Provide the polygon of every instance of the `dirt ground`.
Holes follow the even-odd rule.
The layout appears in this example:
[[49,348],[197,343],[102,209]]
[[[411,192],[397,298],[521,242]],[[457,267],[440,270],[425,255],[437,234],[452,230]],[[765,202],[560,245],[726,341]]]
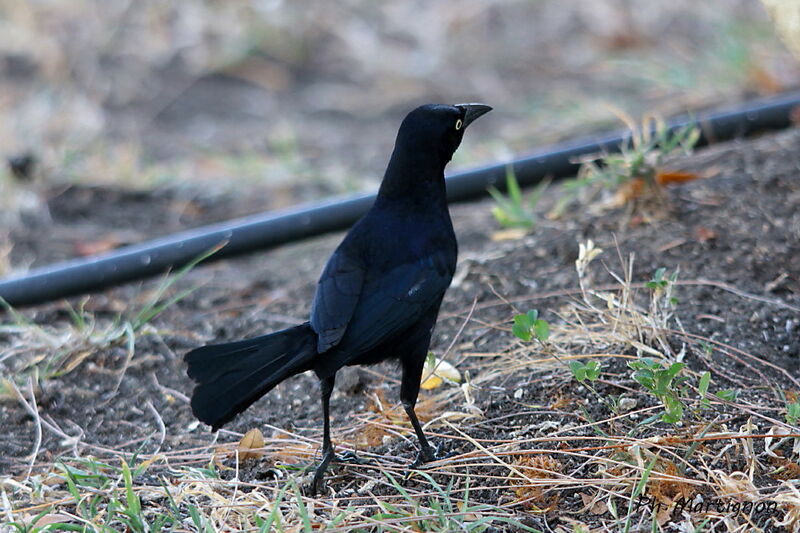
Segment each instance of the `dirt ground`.
[[[368,465],[333,465],[320,498],[279,498],[308,482],[308,469],[319,459],[321,412],[315,378],[303,374],[281,385],[215,436],[193,418],[187,401],[192,389],[180,357],[198,345],[256,335],[305,321],[318,275],[341,233],[194,269],[166,290],[165,297],[191,292],[134,331],[137,315],[165,286],[159,279],[16,312],[0,308],[0,531],[44,517],[90,531],[146,531],[147,527],[122,523],[123,460],[134,469],[131,491],[143,502],[139,518],[169,517],[173,531],[255,531],[270,509],[285,521],[276,530],[376,531],[417,531],[483,530],[607,531],[659,529],[663,531],[799,531],[800,439],[779,441],[771,433],[800,430],[786,421],[800,391],[800,150],[800,128],[703,149],[669,165],[703,178],[668,190],[667,211],[575,206],[555,221],[544,216],[565,191],[552,185],[539,206],[537,226],[526,235],[503,239],[488,200],[451,207],[460,246],[459,269],[442,308],[432,350],[456,366],[465,382],[422,392],[418,411],[428,433],[452,456],[397,484],[417,452],[416,440],[397,401],[398,377],[391,365],[342,370],[333,398],[334,442],[374,462]],[[547,143],[619,125],[619,115],[670,115],[796,88],[800,71],[757,0],[729,0],[723,5],[682,0],[641,5],[629,0],[485,2],[405,2],[121,1],[0,2],[0,157],[30,154],[38,161],[32,180],[20,181],[0,167],[0,276],[213,222],[377,186],[400,119],[411,107],[426,102],[485,101],[496,109],[467,135],[450,170],[508,158]],[[649,420],[661,412],[661,401],[637,382],[627,364],[647,356],[684,363],[683,416],[677,424]],[[512,317],[536,308],[552,329],[548,343],[522,342],[511,334]],[[683,497],[698,501],[776,502],[775,512],[679,510],[674,504]],[[674,304],[666,306],[646,284],[660,267],[678,274]],[[258,428],[266,437],[259,457],[237,461],[233,451],[245,432]],[[580,278],[575,269],[580,245],[591,239],[603,251]],[[567,365],[594,361],[603,365],[598,380],[579,384]],[[645,494],[666,508],[628,507],[631,496],[650,471]],[[712,378],[706,399],[698,389],[704,371]]]
[[[598,507],[581,485],[554,484],[543,494],[514,490],[509,471],[488,459],[484,449],[503,445],[506,454],[545,449],[561,474],[584,480],[610,474],[581,455],[557,452],[606,435],[689,438],[696,435],[741,431],[763,434],[786,412],[780,396],[800,393],[800,128],[715,146],[674,162],[675,168],[697,173],[704,178],[668,190],[669,212],[649,221],[620,209],[599,213],[576,208],[557,221],[541,218],[536,228],[523,238],[496,241],[490,200],[451,207],[461,250],[456,281],[447,294],[432,348],[471,376],[473,401],[452,385],[422,393],[419,409],[433,439],[455,455],[430,470],[437,479],[452,479],[453,472],[471,471],[479,481],[469,497],[485,504],[508,506],[524,524],[544,530],[613,524],[607,508]],[[179,288],[198,287],[135,336],[135,351],[129,361],[126,343],[88,348],[70,373],[38,381],[38,416],[59,430],[44,429],[33,469],[46,471],[58,456],[116,457],[120,454],[184,454],[238,441],[247,430],[260,428],[275,453],[243,463],[235,474],[255,491],[280,486],[279,464],[311,464],[319,454],[321,411],[314,376],[302,375],[282,384],[215,436],[193,419],[187,400],[192,388],[180,356],[193,346],[260,334],[305,321],[318,274],[342,235],[335,234],[234,260],[196,268],[177,284]],[[633,256],[631,281],[639,286],[635,300],[646,307],[648,290],[640,286],[660,267],[679,272],[672,330],[666,333],[670,359],[681,358],[694,373],[710,370],[714,389],[737,389],[735,402],[712,402],[713,416],[700,414],[695,404],[678,424],[637,424],[652,412],[615,417],[604,398],[630,398],[639,410],[659,403],[633,380],[622,358],[604,357],[602,376],[591,389],[577,382],[565,365],[554,363],[543,345],[517,342],[510,332],[512,315],[536,307],[554,330],[567,324],[565,307],[579,297],[575,265],[579,244],[591,239],[605,251],[593,265],[595,287],[618,284],[608,271],[625,276],[623,263]],[[112,189],[76,186],[49,191],[47,214],[28,215],[13,232],[15,261],[51,262],[97,246],[128,242],[259,210],[258,192],[210,196],[187,187],[133,193]],[[399,472],[416,456],[416,441],[397,404],[397,375],[391,365],[342,371],[333,398],[334,439],[341,448],[356,449],[378,465],[336,466],[329,471],[326,499],[353,501],[397,493],[390,483],[373,481],[376,468]],[[18,476],[25,474],[39,423],[11,394],[0,400],[0,471]],[[100,327],[144,303],[160,283],[155,279],[91,296],[84,306]],[[751,459],[738,443],[709,443],[719,452],[707,467],[708,471],[746,472]],[[782,487],[761,440],[754,440],[754,453],[761,463],[750,481],[764,499]],[[7,376],[37,355],[20,348],[21,332],[6,327],[0,334],[0,350],[15,354],[0,361]],[[24,310],[24,317],[44,327],[64,331],[71,319],[64,302]],[[774,532],[781,513],[751,517],[755,526]],[[704,517],[675,511],[662,524],[700,523]],[[716,528],[747,523],[742,515],[711,519]],[[281,438],[304,444],[306,454],[280,451]],[[607,490],[621,498],[632,482],[620,482]],[[553,186],[539,210],[545,212],[560,191]],[[422,489],[425,480],[412,476],[408,490]],[[709,483],[693,489],[706,496],[715,494]],[[622,347],[622,356],[642,355],[631,345]],[[19,324],[19,319],[5,313],[2,324]],[[584,354],[604,349],[589,343]]]

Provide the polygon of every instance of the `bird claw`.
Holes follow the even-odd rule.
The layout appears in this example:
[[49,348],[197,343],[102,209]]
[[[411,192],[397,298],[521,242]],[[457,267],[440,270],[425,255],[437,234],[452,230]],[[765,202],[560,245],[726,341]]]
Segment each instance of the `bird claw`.
[[[430,447],[421,449],[415,461],[409,465],[408,470],[413,470],[418,468],[422,465],[426,463],[444,459],[451,457],[454,453],[443,453],[442,448],[442,443],[439,443],[434,451]],[[409,472],[406,477],[411,474]]]
[[363,459],[350,450],[336,456],[332,451],[329,458],[324,456],[322,461],[315,471],[313,480],[306,488],[304,492],[308,495],[313,496],[318,495],[324,483],[324,475],[327,470],[327,466],[331,462],[347,464],[374,464],[374,461]]
[[313,481],[307,485],[302,486],[301,489],[302,495],[308,497],[316,497],[320,492],[320,485],[315,481]]
[[321,490],[324,485],[324,476],[325,470],[321,471],[317,468],[314,473],[314,477],[309,485],[305,487],[304,494],[308,496],[316,496],[320,494]]

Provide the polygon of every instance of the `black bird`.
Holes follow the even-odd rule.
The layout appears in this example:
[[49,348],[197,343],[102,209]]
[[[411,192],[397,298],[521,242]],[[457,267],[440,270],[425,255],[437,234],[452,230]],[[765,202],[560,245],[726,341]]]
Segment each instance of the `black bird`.
[[492,108],[481,104],[425,105],[410,112],[401,125],[389,163],[373,206],[351,229],[330,258],[319,280],[308,323],[244,341],[200,347],[185,354],[189,376],[197,383],[190,404],[196,417],[217,430],[285,379],[311,369],[321,381],[324,427],[322,460],[315,473],[312,489],[315,493],[335,452],[330,438],[329,402],[337,371],[344,366],[372,364],[393,358],[402,368],[400,398],[419,440],[420,452],[412,467],[439,457],[426,439],[415,412],[422,371],[442,299],[456,268],[457,244],[447,206],[444,169],[462,140],[465,127]]

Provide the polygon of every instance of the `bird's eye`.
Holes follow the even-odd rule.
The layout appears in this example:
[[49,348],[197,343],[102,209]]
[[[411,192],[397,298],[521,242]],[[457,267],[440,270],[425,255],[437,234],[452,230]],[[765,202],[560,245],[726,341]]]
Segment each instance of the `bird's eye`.
[[461,119],[457,119],[456,123],[455,124],[455,130],[459,130],[461,129],[463,125],[463,121]]

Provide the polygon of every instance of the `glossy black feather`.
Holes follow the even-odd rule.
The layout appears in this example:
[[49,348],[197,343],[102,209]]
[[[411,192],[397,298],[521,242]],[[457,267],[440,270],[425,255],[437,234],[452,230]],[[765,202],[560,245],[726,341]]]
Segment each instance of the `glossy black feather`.
[[191,406],[196,417],[216,430],[229,421],[285,379],[309,368],[316,354],[315,347],[316,335],[307,323],[295,327],[252,339],[230,343],[204,346],[187,353],[184,358],[188,366],[187,374],[197,383],[192,395]]
[[366,268],[362,261],[351,256],[345,250],[337,250],[327,264],[320,278],[312,307],[310,324],[318,335],[317,352],[322,353],[339,343],[346,330],[361,296]]

